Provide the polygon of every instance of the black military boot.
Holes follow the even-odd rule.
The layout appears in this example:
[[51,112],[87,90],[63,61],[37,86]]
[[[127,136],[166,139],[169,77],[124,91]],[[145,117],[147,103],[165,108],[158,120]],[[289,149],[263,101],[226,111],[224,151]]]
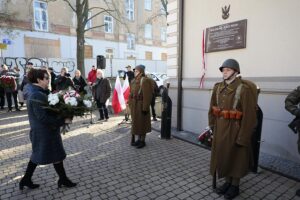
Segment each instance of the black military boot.
[[145,147],[146,145],[145,141],[140,141],[138,145],[135,147],[139,149]]
[[223,185],[217,188],[216,189],[216,193],[220,195],[224,195],[230,187],[231,185],[231,183],[227,182],[226,181]]
[[224,195],[224,198],[227,199],[233,199],[237,196],[239,195],[239,186],[237,186],[231,185],[227,191]]

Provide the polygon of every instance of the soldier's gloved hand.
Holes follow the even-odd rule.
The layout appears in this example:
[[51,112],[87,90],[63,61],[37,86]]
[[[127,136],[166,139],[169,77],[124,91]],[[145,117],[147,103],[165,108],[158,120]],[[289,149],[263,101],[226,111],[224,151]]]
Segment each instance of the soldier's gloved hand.
[[142,111],[143,116],[144,115],[147,115],[149,113],[146,111]]

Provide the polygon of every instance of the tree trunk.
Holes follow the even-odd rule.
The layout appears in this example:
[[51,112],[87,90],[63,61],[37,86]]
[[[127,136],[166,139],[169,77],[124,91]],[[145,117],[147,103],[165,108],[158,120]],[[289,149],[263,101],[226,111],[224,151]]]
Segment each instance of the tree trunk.
[[79,30],[82,28],[78,27],[77,32],[77,69],[80,70],[81,73],[83,77],[85,77],[85,73],[84,58],[84,32],[83,30]]

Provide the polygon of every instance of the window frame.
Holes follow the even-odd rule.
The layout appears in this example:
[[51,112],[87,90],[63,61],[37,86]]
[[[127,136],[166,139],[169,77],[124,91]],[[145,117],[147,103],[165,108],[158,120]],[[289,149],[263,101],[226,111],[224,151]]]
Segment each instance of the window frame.
[[165,42],[167,39],[167,28],[165,27],[161,27],[161,41]]
[[[49,31],[49,25],[48,10],[48,6],[47,2],[42,1],[38,0],[34,0],[33,3],[33,15],[34,29],[38,31],[42,31],[47,32]],[[36,7],[35,4],[37,3],[42,4],[46,4],[45,9],[40,7]],[[43,12],[45,12],[46,17],[45,21],[43,21],[42,16],[43,16]],[[40,18],[38,20],[36,19],[37,15],[37,12],[39,12],[39,16]],[[43,26],[43,23],[46,23],[46,27],[44,30]],[[36,23],[37,22],[39,22],[40,23],[39,28]]]
[[[114,28],[113,17],[108,15],[104,15],[104,32],[107,33],[111,33],[112,34],[114,32],[113,29]],[[111,21],[106,20],[106,16],[107,17],[111,19]],[[109,24],[111,24],[111,27],[109,31],[109,28],[108,27],[109,27]],[[106,25],[108,24],[108,26]]]
[[129,33],[127,33],[127,49],[134,50],[135,48],[135,34]]
[[92,21],[90,18],[92,17],[92,14],[89,10],[88,15],[88,19],[89,19],[91,20],[88,20],[86,24],[85,25],[85,30],[92,28]]
[[152,0],[144,0],[144,9],[150,11],[152,10]]
[[145,39],[152,39],[152,24],[145,24],[144,31],[144,35]]
[[135,13],[134,10],[135,6],[134,4],[134,0],[126,0],[126,16],[128,20],[133,21],[134,21],[135,17]]

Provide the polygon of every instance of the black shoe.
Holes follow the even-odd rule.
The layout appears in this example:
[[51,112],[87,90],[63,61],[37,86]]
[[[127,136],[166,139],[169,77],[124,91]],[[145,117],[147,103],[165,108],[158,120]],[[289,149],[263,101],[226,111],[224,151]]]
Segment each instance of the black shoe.
[[24,189],[24,186],[29,187],[27,188],[33,189],[37,188],[41,185],[37,184],[32,184],[34,183],[30,180],[28,180],[22,179],[19,184],[19,189],[22,190]]
[[135,147],[139,149],[145,147],[146,146],[145,142],[141,141],[140,141],[138,145]]
[[12,108],[9,108],[7,112],[12,112]]
[[237,186],[231,185],[227,191],[224,195],[224,198],[227,199],[233,199],[237,196],[239,195],[239,187]]
[[227,182],[226,182],[220,187],[216,188],[216,193],[220,195],[224,195],[230,187],[231,185],[231,183]]
[[104,118],[99,118],[98,121],[100,121],[104,120]]
[[16,108],[16,111],[22,111],[18,108]]
[[131,142],[131,146],[138,146],[139,145],[141,141],[139,140],[138,140],[134,142]]
[[64,186],[69,188],[74,187],[78,184],[77,183],[73,183],[72,181],[70,181],[67,177],[63,179],[59,179],[58,182],[58,188],[62,188],[60,187]]
[[157,118],[155,117],[153,117],[153,121],[157,121]]
[[296,192],[296,196],[299,196],[300,198],[300,190],[299,188]]

